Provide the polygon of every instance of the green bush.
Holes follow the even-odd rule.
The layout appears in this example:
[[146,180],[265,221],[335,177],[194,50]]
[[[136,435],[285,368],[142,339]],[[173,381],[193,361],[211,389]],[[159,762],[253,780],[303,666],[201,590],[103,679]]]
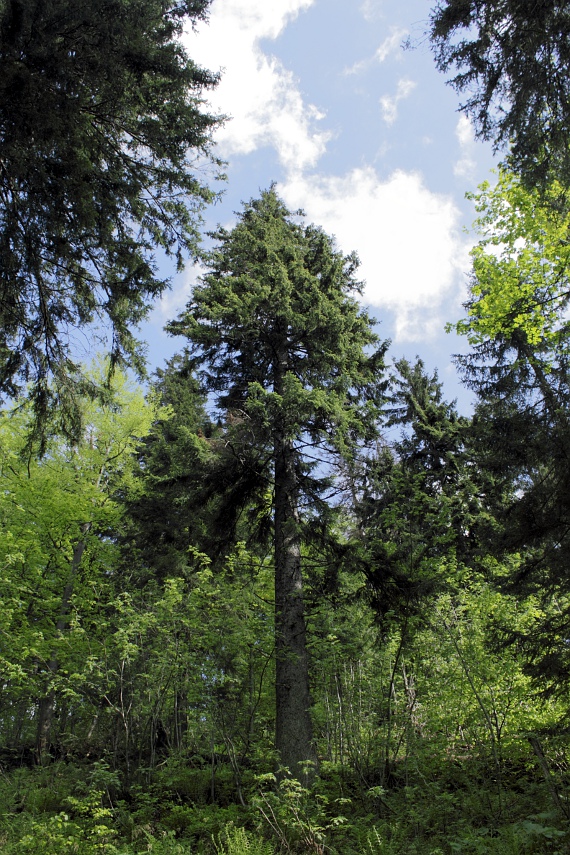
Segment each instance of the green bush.
[[267,832],[274,836],[282,852],[321,855],[326,849],[331,850],[329,838],[335,829],[344,826],[348,820],[338,812],[347,805],[349,799],[339,798],[330,803],[329,798],[320,792],[318,780],[310,789],[302,785],[298,780],[283,775],[278,782],[273,774],[259,776],[259,782],[262,786],[253,803]]
[[67,853],[71,855],[116,855],[127,850],[120,850],[114,845],[115,832],[105,821],[106,817],[99,817],[99,821],[87,828],[78,822],[71,820],[68,814],[62,812],[39,820],[32,819],[28,822],[24,834],[16,841],[7,841],[2,848],[5,855],[63,855]]

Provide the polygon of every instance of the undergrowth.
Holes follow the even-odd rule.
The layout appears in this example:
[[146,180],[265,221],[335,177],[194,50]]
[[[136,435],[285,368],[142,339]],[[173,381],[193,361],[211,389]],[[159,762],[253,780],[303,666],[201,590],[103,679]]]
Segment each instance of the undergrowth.
[[139,779],[126,786],[118,773],[102,762],[88,766],[59,762],[43,768],[16,768],[0,774],[0,850],[6,855],[193,855],[566,855],[570,850],[567,817],[553,807],[549,791],[539,774],[511,774],[511,787],[499,789],[486,773],[482,761],[418,769],[413,781],[393,775],[389,785],[366,786],[348,769],[325,764],[314,783],[306,786],[285,775],[267,773],[249,776],[244,806],[231,797],[231,770],[220,775],[219,802],[211,803],[205,776],[178,758],[151,775],[146,769]]

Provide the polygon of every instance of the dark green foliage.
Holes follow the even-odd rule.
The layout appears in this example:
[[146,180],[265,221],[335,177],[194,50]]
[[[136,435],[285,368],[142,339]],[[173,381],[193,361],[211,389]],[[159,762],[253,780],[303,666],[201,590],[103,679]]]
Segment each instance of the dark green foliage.
[[[168,365],[156,384],[175,412],[147,412],[139,423],[142,395],[120,457],[105,439],[109,425],[126,421],[116,410],[88,418],[93,428],[83,447],[57,463],[70,450],[61,439],[28,472],[17,452],[22,438],[17,422],[4,421],[2,565],[3,597],[0,625],[0,654],[5,682],[0,709],[0,847],[11,855],[75,852],[241,855],[245,851],[357,855],[470,852],[511,855],[565,852],[568,737],[555,726],[567,703],[553,699],[540,707],[514,647],[498,652],[488,648],[489,627],[498,620],[521,632],[532,623],[535,606],[506,597],[462,567],[456,570],[455,585],[430,595],[428,616],[416,621],[407,604],[379,631],[373,610],[360,593],[364,582],[356,564],[340,573],[338,590],[317,589],[323,556],[305,541],[302,562],[313,587],[307,600],[313,721],[320,775],[308,786],[287,778],[275,786],[272,741],[274,702],[273,564],[269,556],[239,547],[212,565],[193,546],[191,507],[201,478],[191,472],[198,439],[208,451],[228,435],[224,427],[210,424],[186,354]],[[440,579],[453,569],[451,555],[465,533],[447,531],[454,495],[470,495],[462,467],[462,426],[421,364],[401,363],[393,381],[392,412],[411,432],[399,442],[401,477],[385,480],[392,506],[371,531],[378,541],[405,547],[408,531],[421,531],[421,520],[409,510],[414,503],[425,511],[423,558],[419,536],[414,539],[416,577]],[[130,451],[155,418],[146,449],[150,484],[157,491],[122,562],[114,543],[126,526],[119,499],[145,487],[145,478],[133,477]],[[100,523],[93,527],[63,626],[55,630],[62,598],[56,556],[81,520],[97,511]],[[53,693],[49,747],[42,767],[33,767],[33,736],[48,675]],[[87,490],[101,453],[105,455],[104,480]],[[159,540],[161,513],[175,545]],[[46,673],[52,651],[58,654],[58,668]],[[187,506],[173,511],[190,484]],[[396,508],[398,496],[403,523],[399,535]],[[145,563],[139,573],[139,536]],[[399,563],[407,572],[403,547]]]
[[385,410],[388,427],[401,427],[401,437],[390,446],[380,446],[375,456],[367,462],[356,508],[359,525],[363,565],[378,613],[403,621],[422,610],[426,599],[446,583],[447,562],[469,561],[477,546],[477,528],[482,512],[475,472],[470,464],[469,447],[469,420],[459,416],[454,405],[443,401],[441,384],[435,374],[429,377],[420,358],[413,366],[403,358],[396,365]]
[[418,358],[413,366],[403,359],[396,363],[397,373],[393,379],[391,405],[388,409],[389,426],[402,426],[404,433],[395,446],[395,451],[404,471],[416,484],[421,494],[431,505],[429,516],[431,525],[424,516],[424,527],[432,548],[443,555],[451,547],[460,559],[466,558],[476,547],[476,525],[481,515],[480,484],[481,474],[473,471],[470,448],[470,420],[458,413],[454,402],[450,403],[443,400],[442,385],[436,372],[430,377],[426,372],[422,360]]
[[570,10],[564,0],[442,0],[431,13],[430,34],[438,68],[444,72],[456,72],[450,82],[456,90],[468,96],[460,108],[473,120],[479,137],[492,141],[498,150],[511,146],[509,161],[530,183],[543,180],[550,171],[568,181],[570,164],[567,130],[570,124]]
[[[317,227],[298,224],[272,189],[246,205],[236,227],[230,232],[220,228],[213,236],[219,244],[205,259],[209,269],[180,319],[168,325],[171,333],[190,338],[192,354],[205,387],[218,395],[219,409],[247,418],[251,414],[263,413],[264,391],[271,396],[277,372],[277,345],[283,342],[287,386],[282,393],[298,405],[290,408],[275,395],[266,402],[273,406],[264,417],[253,418],[261,435],[270,443],[272,422],[278,415],[286,432],[303,448],[312,443],[327,442],[340,450],[349,449],[353,438],[374,436],[375,404],[381,391],[376,377],[382,369],[385,345],[374,355],[365,353],[362,347],[374,344],[378,338],[371,331],[371,319],[362,311],[353,295],[361,290],[355,275],[359,261],[354,255],[344,256],[334,248],[334,242]],[[335,436],[326,435],[334,423],[337,430]]]
[[485,183],[474,197],[479,215],[475,225],[482,238],[472,253],[474,264],[466,316],[455,327],[469,338],[472,353],[456,358],[465,383],[478,395],[472,430],[473,461],[483,476],[483,499],[492,520],[481,543],[488,552],[506,561],[509,569],[498,572],[501,586],[517,594],[522,602],[531,595],[535,604],[535,620],[518,632],[503,624],[504,634],[525,648],[529,665],[542,690],[566,692],[570,675],[567,632],[570,586],[568,562],[570,515],[570,418],[570,360],[568,314],[568,206],[557,180],[539,192],[529,189],[513,174],[503,169],[494,188]]
[[[193,64],[178,39],[185,21],[195,22],[205,17],[209,0],[187,0],[165,3],[160,0],[7,0],[0,7],[0,281],[3,296],[0,311],[0,391],[13,397],[30,381],[38,420],[59,404],[75,411],[74,386],[80,378],[73,357],[76,329],[101,321],[110,327],[112,364],[127,357],[140,369],[143,363],[132,330],[168,283],[157,274],[156,251],[174,255],[178,267],[197,251],[199,212],[212,195],[203,179],[205,165],[210,162],[211,132],[218,120],[202,110],[202,92],[216,83],[216,77]],[[67,431],[73,433],[73,422],[67,422]]]
[[476,347],[471,355],[458,358],[466,383],[477,392],[479,400],[474,417],[477,466],[486,472],[490,489],[488,498],[498,525],[486,545],[497,555],[519,554],[519,569],[500,581],[506,588],[523,596],[531,594],[537,597],[544,611],[527,633],[513,635],[526,649],[530,668],[543,686],[555,691],[565,691],[570,679],[570,654],[567,641],[570,586],[568,555],[570,548],[570,421],[570,368],[565,338],[559,336],[556,347],[546,340],[531,346],[524,330],[518,329],[507,335],[500,335]]
[[375,342],[370,320],[349,292],[360,289],[354,276],[358,262],[354,256],[343,257],[320,228],[298,225],[272,190],[248,204],[237,225],[230,233],[222,229],[214,234],[220,245],[206,258],[210,268],[181,318],[168,326],[172,334],[185,335],[192,343],[190,351],[204,388],[216,394],[219,413],[225,417],[226,445],[242,463],[254,444],[267,455],[257,465],[258,488],[264,492],[271,483],[272,451],[277,428],[294,444],[296,459],[296,474],[309,516],[319,495],[330,487],[330,481],[315,469],[319,463],[326,465],[329,452],[350,455],[358,439],[370,440],[375,434],[375,418],[382,391],[380,376],[385,345],[368,356],[362,348]]
[[[206,412],[206,398],[194,373],[195,361],[185,352],[170,360],[166,368],[157,372],[153,392],[166,409],[139,448],[138,485],[132,496],[126,498],[129,511],[123,542],[126,559],[131,564],[133,554],[139,555],[137,565],[142,578],[168,578],[193,566],[195,553],[204,553],[218,566],[240,539],[252,545],[267,542],[269,515],[262,512],[263,496],[269,485],[267,473],[267,449],[258,446],[239,419],[228,418],[225,423],[212,421]],[[258,507],[254,504],[257,497],[262,504]]]
[[[568,732],[559,722],[567,714],[570,514],[570,406],[566,323],[507,326],[481,310],[474,354],[461,360],[467,382],[479,395],[474,420],[461,417],[421,362],[399,361],[386,389],[383,350],[357,300],[356,258],[340,254],[331,238],[286,210],[273,189],[246,205],[233,231],[219,230],[207,269],[186,310],[170,329],[187,337],[190,347],[160,371],[145,405],[141,391],[126,388],[104,407],[84,399],[86,431],[79,445],[52,436],[43,458],[24,460],[21,449],[28,418],[23,408],[1,420],[0,647],[3,687],[0,709],[0,848],[9,855],[75,852],[229,855],[323,855],[453,855],[560,855],[568,851]],[[377,426],[382,406],[387,430],[402,432],[390,446],[381,444]],[[297,764],[309,757],[320,764],[313,780]],[[274,773],[279,759],[305,780]],[[513,645],[492,646],[489,639],[506,631]],[[538,677],[541,699],[522,665]]]
[[139,585],[146,579],[175,577],[192,564],[192,549],[205,548],[204,510],[207,503],[203,491],[205,473],[209,468],[213,453],[210,440],[216,429],[205,414],[205,399],[193,374],[191,363],[185,353],[170,360],[165,369],[157,371],[153,392],[164,409],[139,448],[138,456],[139,464],[136,488],[125,500],[128,510],[127,522],[122,538],[126,562],[137,569]]

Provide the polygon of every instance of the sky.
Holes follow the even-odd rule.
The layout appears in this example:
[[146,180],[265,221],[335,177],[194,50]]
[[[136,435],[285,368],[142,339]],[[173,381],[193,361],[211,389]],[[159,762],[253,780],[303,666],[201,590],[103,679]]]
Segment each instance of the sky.
[[[205,228],[232,227],[243,204],[276,182],[277,191],[290,210],[303,209],[308,219],[335,237],[342,252],[356,251],[361,261],[360,276],[366,283],[362,302],[378,320],[380,337],[391,339],[389,359],[421,357],[431,371],[437,368],[447,398],[457,398],[460,410],[468,410],[470,397],[458,382],[451,355],[466,349],[465,341],[444,331],[446,322],[461,318],[466,297],[474,208],[464,195],[490,176],[495,162],[490,146],[475,140],[470,122],[458,111],[460,98],[436,69],[426,34],[433,0],[245,0],[213,0],[208,23],[186,33],[183,41],[192,60],[222,75],[218,88],[207,95],[210,111],[230,117],[216,133],[217,154],[228,163],[222,199],[205,212]],[[184,339],[168,337],[161,328],[184,308],[200,270],[192,266],[173,278],[172,285],[140,332],[147,341],[150,367],[155,368],[184,346]]]

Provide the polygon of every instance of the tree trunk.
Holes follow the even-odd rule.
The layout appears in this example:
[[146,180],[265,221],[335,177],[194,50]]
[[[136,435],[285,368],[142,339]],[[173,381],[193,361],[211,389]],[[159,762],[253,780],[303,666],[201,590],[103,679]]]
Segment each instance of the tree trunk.
[[[36,754],[38,762],[43,765],[49,757],[49,750],[56,697],[55,692],[52,687],[39,702],[36,744]],[[74,547],[68,580],[63,593],[58,620],[56,626],[56,631],[59,636],[65,631],[67,625],[70,603],[74,590],[75,582],[87,541],[83,539],[76,543]],[[59,669],[59,662],[54,651],[48,663],[47,684]],[[91,523],[85,523],[82,527],[82,534],[86,535],[91,527]]]
[[299,765],[305,761],[316,761],[316,756],[313,744],[310,711],[310,700],[301,563],[301,548],[299,518],[297,504],[297,481],[295,469],[295,452],[292,442],[278,432],[275,439],[275,628],[276,662],[276,748],[281,763],[294,777],[301,778],[308,770]]
[[[71,598],[73,594],[76,580],[86,546],[86,536],[91,530],[93,523],[89,521],[82,524],[80,530],[82,536],[74,545],[67,583],[63,591],[58,620],[56,626],[56,631],[59,636],[64,632],[67,626]],[[47,694],[40,700],[38,708],[38,721],[36,735],[36,755],[39,763],[43,764],[47,758],[55,707],[56,696],[53,689],[48,689]],[[100,488],[112,446],[108,446],[104,459],[100,467],[95,485],[96,489]],[[52,675],[56,674],[59,669],[59,662],[54,651],[48,664],[48,686]]]
[[570,815],[570,811],[563,801],[556,785],[556,782],[544,753],[542,746],[537,737],[529,735],[528,740],[536,756],[543,775],[555,806],[567,819]]

